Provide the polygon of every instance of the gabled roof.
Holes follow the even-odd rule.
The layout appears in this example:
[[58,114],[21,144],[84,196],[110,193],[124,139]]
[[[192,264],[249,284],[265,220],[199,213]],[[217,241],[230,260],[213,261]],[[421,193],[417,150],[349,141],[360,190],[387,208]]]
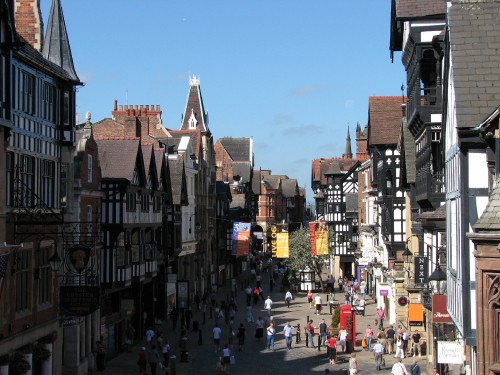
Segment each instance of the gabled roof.
[[142,176],[142,181],[144,181],[144,163],[142,159],[142,155],[139,138],[127,138],[102,139],[95,139],[98,146],[99,157],[101,168],[102,178],[117,179],[122,178],[132,182],[134,175],[134,171],[138,166]]
[[500,34],[499,18],[500,10],[500,2],[496,0],[482,0],[481,2],[465,3],[453,1],[448,16],[451,60],[453,65],[453,83],[455,92],[456,126],[460,128],[475,127],[484,121],[500,104],[499,76],[500,68],[499,52]]
[[225,137],[218,140],[224,148],[230,157],[234,161],[252,161],[253,159],[252,155],[251,138],[239,138]]
[[153,151],[153,144],[142,144],[141,147],[143,156],[144,164],[144,168],[146,175],[146,177],[151,174],[151,181],[153,189],[157,189],[159,185],[158,184],[158,176],[160,172],[156,167],[155,155]]
[[336,158],[321,158],[319,159],[314,159],[312,162],[312,182],[320,182],[321,185],[326,185],[328,175],[345,174],[353,168],[359,161],[358,159]]
[[248,162],[233,162],[232,166],[233,170],[233,176],[234,176],[238,175],[242,177],[244,182],[248,182],[251,180],[252,176],[251,177],[252,169],[252,165]]
[[70,78],[74,81],[79,82],[79,79],[74,67],[72,55],[68,37],[63,13],[60,0],[53,0],[51,7],[45,36],[43,45],[42,54],[44,58],[59,66],[65,70]]
[[[190,89],[188,95],[186,106],[180,130],[195,130],[204,132],[209,131],[208,124],[208,113],[205,111],[202,98],[200,86],[200,79],[194,75],[191,76],[189,81],[190,85]],[[196,124],[195,129],[190,126],[190,121],[194,120]]]
[[169,165],[168,160],[165,155],[165,148],[154,148],[154,152],[158,179],[158,186],[160,186],[160,180],[163,185],[163,190],[166,194],[166,204],[172,204],[172,197],[171,182],[170,169]]
[[481,216],[474,225],[474,229],[479,232],[492,231],[498,232],[500,229],[500,221],[499,217],[500,209],[500,176],[496,178],[495,184],[490,194],[489,200],[486,207],[483,212]]
[[402,105],[407,99],[400,96],[389,96],[379,97],[373,96],[369,98],[368,123],[368,145],[397,145],[398,143],[402,119]]

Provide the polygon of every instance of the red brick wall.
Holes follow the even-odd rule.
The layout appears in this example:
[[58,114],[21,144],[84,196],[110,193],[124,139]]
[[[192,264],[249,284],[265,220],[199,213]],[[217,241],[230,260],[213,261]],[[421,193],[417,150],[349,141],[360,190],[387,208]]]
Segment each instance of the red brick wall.
[[43,34],[43,22],[40,7],[40,0],[16,0],[15,5],[14,14],[16,31],[36,49],[41,51],[43,40],[42,32]]

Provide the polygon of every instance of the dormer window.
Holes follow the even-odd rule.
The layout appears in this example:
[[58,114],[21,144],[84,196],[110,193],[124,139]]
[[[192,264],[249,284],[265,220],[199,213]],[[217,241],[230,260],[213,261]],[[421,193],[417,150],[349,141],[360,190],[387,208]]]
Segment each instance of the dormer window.
[[196,129],[197,124],[198,122],[194,113],[194,111],[192,108],[192,112],[190,117],[188,121],[189,129]]

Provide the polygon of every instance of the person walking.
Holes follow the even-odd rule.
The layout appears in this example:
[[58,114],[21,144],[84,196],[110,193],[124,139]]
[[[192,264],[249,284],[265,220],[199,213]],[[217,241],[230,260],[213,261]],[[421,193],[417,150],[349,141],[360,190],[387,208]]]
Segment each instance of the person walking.
[[249,323],[254,323],[253,313],[252,310],[252,306],[250,305],[249,304],[246,308],[246,322]]
[[275,349],[275,344],[274,346],[275,338],[275,332],[274,323],[271,322],[267,328],[267,348],[270,350],[274,351]]
[[146,375],[147,369],[147,362],[148,358],[147,354],[146,347],[142,347],[138,355],[138,359],[137,363],[139,367],[140,375]]
[[175,306],[174,306],[170,313],[170,317],[172,321],[172,330],[176,331],[176,327],[178,318],[178,312]]
[[339,332],[339,343],[342,349],[342,353],[345,354],[346,352],[347,331],[344,327],[341,327],[341,329]]
[[307,345],[305,346],[315,348],[314,342],[313,339],[314,335],[315,335],[313,323],[313,320],[309,320],[305,330],[306,330],[307,340]]
[[288,309],[290,306],[290,304],[293,297],[292,296],[291,292],[288,290],[285,295],[285,301],[287,305]]
[[296,329],[296,344],[299,344],[301,341],[301,328],[300,324],[297,324]]
[[286,346],[289,351],[292,347],[292,343],[293,327],[290,322],[289,323],[288,321],[284,327],[283,331],[285,338]]
[[412,366],[411,364],[410,371],[411,375],[421,375],[421,371],[420,367],[417,362],[417,360],[414,360]]
[[367,346],[367,351],[371,351],[371,344],[373,337],[373,329],[372,329],[370,324],[368,324],[366,329],[365,332],[365,338]]
[[343,280],[342,276],[339,276],[338,281],[339,292],[341,292],[343,288]]
[[385,354],[387,343],[387,336],[385,331],[383,327],[378,333],[377,335],[378,341],[379,342],[383,345],[384,349],[384,354]]
[[163,366],[168,369],[169,363],[170,346],[167,340],[165,340],[165,342],[161,350],[163,358]]
[[222,352],[222,360],[223,372],[227,374],[229,373],[230,358],[231,354],[228,344],[225,344],[223,349]]
[[318,346],[318,350],[320,350],[320,347],[326,345],[327,333],[327,325],[324,318],[319,325],[319,335]]
[[265,325],[264,321],[261,316],[259,316],[256,322],[255,333],[255,338],[260,342],[263,336],[264,326]]
[[192,319],[193,314],[191,308],[188,308],[184,313],[185,325],[185,329],[188,330],[189,330],[191,321]]
[[245,288],[246,302],[247,306],[249,306],[251,305],[252,293],[252,289],[249,285]]
[[97,371],[104,371],[105,369],[105,364],[106,350],[102,342],[103,341],[96,341],[96,363]]
[[396,341],[396,352],[394,358],[403,358],[405,357],[404,352],[404,345],[402,337],[402,335],[398,335]]
[[213,327],[213,339],[215,350],[215,352],[218,352],[220,348],[220,344],[221,334],[222,332],[220,328],[216,322],[214,329]]
[[310,309],[314,308],[313,307],[313,294],[311,290],[309,290],[307,294],[307,299]]
[[260,293],[259,288],[255,287],[252,292],[253,298],[253,304],[256,305],[259,299]]
[[337,354],[336,345],[337,345],[336,338],[333,336],[331,336],[327,341],[327,343],[329,351],[329,358],[330,364],[335,364],[336,362],[336,358]]
[[237,336],[238,340],[238,345],[239,345],[238,349],[241,353],[243,350],[245,339],[245,329],[243,323],[240,323],[240,327],[239,325]]
[[417,329],[412,336],[413,346],[413,356],[414,358],[417,354],[418,351],[418,356],[421,357],[421,347],[420,342],[421,336]]
[[378,342],[374,345],[373,349],[376,366],[376,368],[379,372],[381,370],[382,362],[383,362],[384,346],[379,342]]
[[394,350],[394,342],[396,333],[393,327],[393,325],[390,325],[389,329],[386,331],[387,339],[387,350],[388,354],[393,354]]
[[322,301],[321,297],[318,293],[314,299],[315,305],[316,315],[321,315],[322,305]]
[[409,333],[403,327],[402,341],[403,339],[403,349],[404,357],[406,357],[407,356],[409,339]]
[[149,326],[146,331],[145,335],[147,343],[150,348],[153,343],[153,340],[155,336],[155,333],[151,326]]
[[353,375],[357,373],[358,371],[357,366],[356,353],[352,352],[354,353],[351,353],[351,356],[349,360],[349,371],[350,375]]
[[329,293],[327,301],[329,306],[330,312],[331,315],[332,313],[333,308],[335,301],[335,296],[332,288],[332,291]]
[[396,375],[408,375],[408,373],[406,369],[404,364],[402,362],[402,358],[399,358],[397,362],[392,366],[391,374]]
[[377,307],[376,315],[378,322],[378,328],[381,329],[383,328],[383,324],[385,316],[385,312],[383,308],[381,307]]
[[153,344],[150,349],[148,353],[148,361],[150,366],[151,374],[151,375],[155,375],[156,373],[156,369],[158,365],[159,362],[161,362],[160,357],[155,345]]
[[366,302],[367,301],[363,298],[361,299],[360,300],[358,306],[359,308],[362,312],[362,316],[365,316]]
[[269,315],[271,314],[273,301],[271,300],[270,296],[267,296],[267,298],[264,302],[264,306],[267,311]]

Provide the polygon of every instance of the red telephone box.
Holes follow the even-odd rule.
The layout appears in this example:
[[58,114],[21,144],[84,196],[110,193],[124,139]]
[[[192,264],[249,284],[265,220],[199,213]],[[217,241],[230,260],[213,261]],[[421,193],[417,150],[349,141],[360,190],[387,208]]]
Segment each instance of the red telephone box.
[[352,310],[351,305],[342,305],[340,308],[340,325],[339,330],[347,330],[347,341],[352,342],[353,348],[356,346],[356,316]]

